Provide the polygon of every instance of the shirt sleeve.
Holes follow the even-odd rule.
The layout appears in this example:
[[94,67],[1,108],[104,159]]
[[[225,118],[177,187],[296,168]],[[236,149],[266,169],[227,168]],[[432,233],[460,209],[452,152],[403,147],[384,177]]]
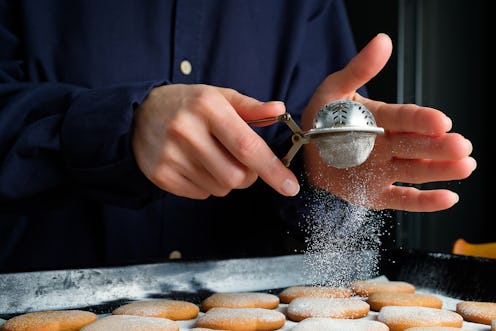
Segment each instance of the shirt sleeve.
[[49,204],[63,198],[63,192],[78,184],[80,193],[118,205],[137,206],[162,193],[138,170],[130,145],[130,137],[134,111],[153,87],[165,83],[157,81],[140,82],[92,89],[81,86],[25,77],[21,53],[22,43],[17,33],[20,29],[12,11],[13,2],[0,0],[0,79],[0,207],[8,209]]

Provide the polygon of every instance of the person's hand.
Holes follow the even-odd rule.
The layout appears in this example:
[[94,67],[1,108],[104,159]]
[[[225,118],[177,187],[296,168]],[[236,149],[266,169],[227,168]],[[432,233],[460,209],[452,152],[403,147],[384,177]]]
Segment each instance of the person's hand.
[[204,199],[210,196],[226,196],[231,190],[249,187],[259,177],[281,194],[289,196],[297,195],[300,187],[295,176],[277,157],[265,142],[245,121],[277,116],[285,112],[285,105],[281,102],[270,102],[264,103],[229,89],[203,85],[169,85],[154,88],[136,111],[132,143],[138,166],[148,179],[162,189],[175,195],[197,199]]
[[369,158],[362,164],[356,167],[347,169],[337,169],[328,165],[320,158],[316,146],[312,143],[305,145],[304,150],[305,165],[310,183],[352,203],[378,210],[391,209],[419,212],[437,211],[449,208],[458,201],[458,194],[446,189],[420,190],[412,186],[395,185],[396,183],[415,184],[463,179],[469,176],[476,167],[476,161],[469,156],[472,151],[472,144],[458,133],[448,133],[451,129],[451,120],[443,113],[435,109],[409,104],[388,104],[368,99],[358,94],[356,90],[378,74],[390,57],[393,44],[387,35],[379,34],[360,52],[356,55],[344,69],[328,76],[314,93],[302,117],[302,126],[304,130],[310,129],[316,112],[324,105],[334,100],[343,99],[353,100],[364,104],[373,114],[378,126],[385,129],[385,135],[377,135],[375,146]]

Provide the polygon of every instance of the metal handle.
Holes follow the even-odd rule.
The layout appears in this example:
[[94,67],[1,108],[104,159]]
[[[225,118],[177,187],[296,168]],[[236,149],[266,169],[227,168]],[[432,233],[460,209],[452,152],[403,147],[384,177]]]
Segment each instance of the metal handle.
[[303,144],[309,143],[310,138],[306,136],[304,132],[297,124],[292,118],[290,114],[286,112],[284,114],[274,117],[259,119],[257,120],[247,121],[248,124],[257,124],[269,122],[283,122],[293,131],[292,140],[293,144],[285,156],[281,160],[286,167],[289,167],[290,163]]

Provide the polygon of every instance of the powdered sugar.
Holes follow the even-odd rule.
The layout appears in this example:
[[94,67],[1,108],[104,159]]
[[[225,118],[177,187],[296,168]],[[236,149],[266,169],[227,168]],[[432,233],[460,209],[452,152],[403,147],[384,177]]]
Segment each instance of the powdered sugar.
[[452,311],[426,307],[410,306],[387,306],[382,308],[378,315],[378,320],[386,324],[390,324],[405,323],[412,326],[446,326],[461,327],[463,323],[463,318],[458,314]]
[[155,330],[160,331],[175,331],[179,329],[179,326],[173,321],[163,318],[126,315],[112,315],[101,318],[97,321],[81,329],[81,331],[127,331],[125,330],[134,331],[151,331]]
[[[314,284],[341,287],[348,287],[352,281],[358,279],[368,279],[377,275],[378,269],[379,250],[381,242],[380,237],[383,231],[384,215],[378,212],[373,212],[363,207],[345,202],[323,191],[315,191],[310,208],[310,212],[306,216],[308,224],[305,229],[307,233],[307,250],[305,254],[306,272],[307,279]],[[352,174],[349,188],[355,195],[354,200],[364,204],[367,198],[365,184]],[[336,179],[330,178],[325,180],[331,181]]]
[[292,320],[298,321],[306,318],[313,317],[344,318],[360,318],[366,316],[369,311],[369,305],[361,299],[351,298],[330,298],[308,297],[299,297],[290,302],[287,309],[288,316],[290,316]]
[[317,330],[336,331],[340,331],[344,330],[349,331],[388,331],[389,329],[386,325],[382,323],[377,321],[360,319],[358,320],[341,319],[319,318],[309,318],[302,321],[291,330],[296,331],[313,331]]

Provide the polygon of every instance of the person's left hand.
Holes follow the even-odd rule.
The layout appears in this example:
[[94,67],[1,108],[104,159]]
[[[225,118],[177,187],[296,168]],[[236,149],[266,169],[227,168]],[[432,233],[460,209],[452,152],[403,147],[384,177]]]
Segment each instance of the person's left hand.
[[385,134],[377,136],[374,148],[368,159],[362,164],[356,167],[345,169],[338,169],[328,165],[320,156],[316,146],[312,143],[305,145],[304,150],[305,165],[310,183],[352,203],[378,210],[385,209],[393,209],[418,212],[427,212],[443,210],[452,207],[458,200],[458,194],[446,189],[422,190],[410,186],[394,185],[398,183],[415,184],[463,179],[469,176],[476,167],[476,162],[470,155],[472,151],[472,144],[460,134],[447,132],[451,130],[451,120],[443,113],[435,109],[411,104],[389,104],[364,98],[355,91],[381,71],[391,55],[392,43],[387,35],[379,34],[341,70],[327,77],[313,95],[302,116],[302,130],[310,130],[316,112],[324,105],[331,101],[344,99],[357,101],[365,105],[373,114],[378,126],[385,128]]

